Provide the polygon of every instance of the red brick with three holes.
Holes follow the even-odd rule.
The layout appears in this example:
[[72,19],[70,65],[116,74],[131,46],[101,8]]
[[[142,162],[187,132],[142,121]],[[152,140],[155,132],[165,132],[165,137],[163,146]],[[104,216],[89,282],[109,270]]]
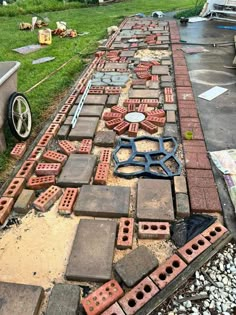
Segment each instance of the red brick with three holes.
[[223,225],[218,222],[217,222],[213,224],[208,228],[201,233],[209,242],[213,244],[215,242],[224,235],[228,231]]
[[76,96],[69,96],[65,103],[66,104],[73,105],[76,99]]
[[123,104],[123,106],[128,106],[129,104],[133,104],[138,105],[142,102],[141,101],[140,99],[126,99]]
[[106,163],[110,164],[111,160],[111,156],[112,152],[110,149],[104,149],[101,151],[100,158],[100,162],[102,163]]
[[58,212],[63,215],[70,214],[72,213],[74,204],[78,195],[78,189],[76,188],[66,188],[61,199],[60,203],[58,207]]
[[149,276],[156,285],[161,289],[162,289],[167,285],[183,271],[187,266],[187,264],[177,255],[175,254],[172,256],[164,263],[151,273]]
[[17,171],[16,177],[21,177],[27,179],[33,174],[36,164],[36,161],[34,161],[26,160],[22,165],[18,172]]
[[45,150],[45,147],[36,146],[29,156],[28,159],[28,160],[33,161],[39,161],[41,157]]
[[102,185],[106,185],[108,179],[109,169],[109,164],[107,163],[99,163],[97,167],[97,168],[93,183],[95,184]]
[[117,118],[113,119],[108,121],[107,120],[105,124],[108,129],[112,129],[118,125],[123,121],[121,118]]
[[13,206],[14,202],[14,199],[12,198],[4,197],[0,197],[0,223],[3,224],[9,215]]
[[151,122],[151,123],[160,127],[164,127],[166,120],[166,118],[164,117],[148,116],[147,119],[147,121]]
[[133,241],[134,225],[134,219],[132,218],[120,218],[119,228],[117,240],[117,248],[119,249],[123,249],[132,248]]
[[58,175],[61,171],[62,167],[61,163],[39,163],[37,166],[35,171],[36,175],[40,176],[49,175]]
[[165,102],[166,104],[170,104],[174,103],[174,99],[173,95],[165,94]]
[[66,140],[60,140],[62,141],[58,141],[58,144],[62,151],[68,155],[75,153],[79,152],[78,151],[77,149],[70,141]]
[[169,87],[170,88],[167,87],[165,88],[164,89],[164,94],[167,95],[173,95],[173,89]]
[[122,309],[117,302],[115,303],[108,308],[107,310],[100,314],[103,315],[125,315],[125,314]]
[[106,87],[105,89],[105,93],[108,94],[113,95],[120,94],[121,92],[121,88],[119,87]]
[[50,186],[55,184],[56,180],[54,175],[49,175],[51,176],[32,177],[30,177],[27,183],[27,187],[34,190],[38,190],[50,187]]
[[126,315],[132,315],[134,314],[144,306],[152,297],[156,295],[159,291],[158,287],[153,283],[149,277],[146,277],[137,285],[127,293],[126,293],[124,297],[119,300],[118,302],[124,311]]
[[121,119],[123,116],[123,114],[115,112],[105,112],[102,117],[104,121],[107,121],[115,119]]
[[153,110],[151,111],[146,113],[148,118],[148,116],[158,117],[161,118],[161,117],[165,117],[165,111],[162,109],[156,109],[158,110]]
[[25,178],[17,178],[15,177],[10,183],[9,185],[3,194],[3,197],[7,197],[16,199],[19,196],[23,189],[25,184]]
[[67,159],[67,155],[63,154],[50,150],[49,150],[43,154],[43,159],[46,161],[54,163],[62,163],[60,164],[64,165]]
[[46,147],[50,142],[53,138],[53,134],[51,134],[45,133],[41,138],[38,143],[37,146],[44,147]]
[[82,304],[85,310],[87,315],[96,315],[100,314],[120,298],[123,296],[123,291],[116,280],[110,280],[110,281],[106,283],[82,300],[81,304]]
[[131,123],[128,130],[128,136],[131,137],[136,137],[138,132],[139,126],[139,124],[137,123]]
[[81,142],[78,152],[78,153],[83,154],[90,154],[92,149],[92,139],[83,139]]
[[52,134],[54,136],[56,135],[60,128],[60,125],[56,123],[51,123],[45,133],[48,134]]
[[27,147],[26,143],[17,143],[12,150],[10,154],[11,156],[12,157],[16,159],[18,159],[22,158],[22,157],[26,151],[26,147]]
[[150,133],[151,134],[156,133],[158,130],[157,126],[154,125],[154,124],[147,120],[144,120],[144,121],[140,123],[141,128],[146,131]]
[[137,111],[141,113],[145,113],[147,111],[148,105],[146,104],[140,104],[138,107]]
[[58,199],[62,194],[62,189],[56,186],[50,186],[45,192],[41,193],[39,197],[33,202],[33,206],[38,210],[44,212],[48,210]]
[[151,77],[151,81],[159,81],[159,79],[158,75],[152,75]]
[[62,125],[66,118],[66,115],[61,113],[58,113],[55,117],[53,121],[52,122],[53,124],[57,124]]
[[60,113],[65,114],[69,113],[69,112],[71,109],[71,105],[67,104],[66,104],[62,106],[59,112]]
[[129,112],[135,112],[136,110],[136,105],[134,104],[129,104],[127,110]]
[[125,121],[122,122],[113,129],[118,135],[120,135],[126,132],[129,128],[130,123],[129,123]]
[[148,106],[153,107],[157,107],[159,102],[158,103],[158,99],[142,99],[141,103],[147,104]]
[[112,107],[111,108],[111,112],[119,113],[122,114],[122,118],[123,117],[127,114],[127,109],[126,109],[123,107],[116,105]]
[[211,244],[205,237],[200,234],[194,238],[179,249],[178,250],[178,254],[188,263],[190,263],[192,261],[210,246]]
[[170,227],[169,223],[165,222],[142,222],[140,221],[138,225],[138,237],[142,239],[169,239],[170,237]]

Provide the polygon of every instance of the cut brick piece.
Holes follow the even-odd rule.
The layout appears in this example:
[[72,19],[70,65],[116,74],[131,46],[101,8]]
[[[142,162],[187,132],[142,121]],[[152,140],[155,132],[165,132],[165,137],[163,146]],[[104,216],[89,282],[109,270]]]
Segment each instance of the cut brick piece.
[[100,158],[100,162],[105,163],[106,163],[110,164],[111,160],[111,156],[112,152],[110,149],[104,149],[101,151]]
[[213,224],[208,228],[201,233],[209,242],[213,244],[215,242],[220,238],[221,238],[223,234],[224,234],[229,231],[223,226],[223,225],[218,222],[217,222]]
[[81,142],[78,152],[78,153],[83,154],[90,154],[92,149],[92,140],[90,139],[83,139]]
[[29,154],[28,160],[33,161],[39,161],[41,157],[45,150],[45,147],[36,146],[30,155]]
[[43,158],[45,161],[57,163],[62,163],[60,164],[64,165],[67,159],[67,155],[62,154],[54,151],[49,150],[43,154]]
[[3,224],[9,215],[13,206],[14,202],[14,200],[13,198],[5,197],[0,197],[0,223]]
[[127,121],[123,121],[113,129],[118,135],[120,135],[126,132],[129,128],[130,123],[126,122]]
[[77,149],[70,141],[66,140],[61,140],[57,142],[59,143],[58,144],[62,151],[68,155],[75,153],[79,152],[78,151]]
[[[110,280],[112,275],[112,266],[117,226],[116,222],[107,220],[95,220],[81,219],[78,225],[77,231],[74,240],[65,275],[68,280],[81,281],[90,281],[101,282]],[[113,300],[107,307],[114,302]]]
[[138,183],[137,202],[137,217],[139,220],[160,221],[174,221],[174,213],[172,195],[171,187],[171,183],[169,180],[147,179],[139,179]]
[[[154,124],[147,120],[146,120],[142,122],[141,121],[140,125],[142,129],[150,133],[151,134],[153,134],[157,132],[158,130],[157,126],[154,125]],[[156,118],[158,118],[157,116]]]
[[119,230],[117,240],[117,248],[119,249],[123,249],[132,248],[133,241],[134,227],[134,219],[132,218],[121,218],[120,221],[119,226]]
[[11,156],[12,157],[16,159],[18,159],[22,158],[24,154],[26,151],[27,146],[26,143],[17,143],[12,150],[10,154]]
[[111,107],[111,111],[113,112],[122,114],[122,118],[123,117],[126,115],[127,111],[128,110],[124,108],[124,107],[116,105],[116,106]]
[[100,315],[125,315],[125,314],[122,309],[117,302],[115,303],[109,307],[106,311],[105,311]]
[[178,250],[178,254],[187,262],[185,263],[189,263],[192,261],[210,246],[211,244],[205,237],[200,234],[194,238],[179,249]]
[[60,173],[62,166],[60,163],[39,163],[37,166],[35,171],[36,175],[40,176],[47,175],[58,175]]
[[186,168],[195,169],[211,169],[210,161],[209,161],[204,141],[196,140],[192,140],[190,141],[183,141],[183,147],[184,151]]
[[105,121],[109,121],[114,119],[118,119],[123,117],[123,114],[115,112],[105,112],[102,117],[103,120]]
[[189,199],[187,194],[179,193],[177,194],[176,195],[176,211],[177,217],[186,217],[190,216],[190,212]]
[[50,186],[45,192],[41,193],[39,197],[34,201],[33,205],[37,210],[45,212],[46,211],[55,203],[62,194],[62,189],[56,186]]
[[31,176],[27,183],[27,187],[34,190],[38,190],[50,187],[50,186],[55,184],[55,176],[53,175],[49,175],[51,176],[32,177]]
[[25,184],[25,178],[17,178],[15,177],[11,182],[3,194],[3,197],[8,197],[16,199],[19,196],[23,189]]
[[175,175],[174,180],[175,193],[183,193],[187,194],[187,189],[186,178],[183,176],[176,176]]
[[87,315],[96,315],[100,314],[116,301],[123,296],[123,291],[116,280],[111,280],[99,288],[94,292],[82,300],[82,304],[85,310]]
[[58,207],[58,211],[59,213],[64,215],[67,214],[71,214],[73,210],[74,204],[78,195],[78,189],[76,188],[66,188],[61,199],[60,203]]
[[148,116],[146,121],[149,122],[150,122],[154,125],[161,127],[164,127],[166,120],[166,118],[164,117]]
[[22,165],[18,172],[17,171],[16,177],[20,177],[28,179],[33,173],[36,165],[36,161],[34,161],[26,160]]
[[14,211],[21,214],[25,214],[28,213],[30,207],[32,203],[35,198],[35,192],[31,190],[23,189],[22,193],[21,193],[16,202],[14,205]]
[[159,109],[157,110],[153,110],[149,112],[145,113],[148,115],[146,116],[160,117],[158,118],[165,117],[165,111],[163,109]]
[[99,163],[97,167],[97,168],[93,183],[99,185],[106,185],[108,178],[109,168],[109,164],[107,163]]
[[126,315],[133,315],[138,311],[147,303],[152,299],[152,297],[156,295],[159,291],[159,290],[155,284],[153,283],[149,277],[147,277],[142,281],[135,287],[131,290],[122,298],[118,301],[122,308],[125,312]]
[[175,254],[169,258],[165,263],[160,266],[149,276],[157,286],[161,289],[162,289],[167,285],[183,271],[187,266],[186,263],[177,255]]
[[137,284],[140,280],[144,278],[158,266],[158,262],[156,258],[148,248],[144,246],[140,246],[128,254],[118,261],[115,265],[115,270],[127,287],[131,287]]
[[117,118],[113,119],[108,121],[107,120],[105,124],[108,129],[112,129],[116,127],[118,125],[123,121],[121,118]]
[[169,239],[170,237],[170,228],[169,223],[165,222],[139,222],[138,229],[138,237],[141,239]]
[[136,137],[138,132],[139,127],[139,123],[131,123],[128,130],[128,136],[131,137]]
[[52,123],[55,124],[57,124],[62,125],[66,118],[66,115],[61,113],[58,113],[55,117]]
[[136,105],[134,104],[129,104],[127,110],[129,112],[135,112],[136,110]]
[[140,104],[138,107],[137,111],[141,113],[146,113],[148,106],[147,104]]

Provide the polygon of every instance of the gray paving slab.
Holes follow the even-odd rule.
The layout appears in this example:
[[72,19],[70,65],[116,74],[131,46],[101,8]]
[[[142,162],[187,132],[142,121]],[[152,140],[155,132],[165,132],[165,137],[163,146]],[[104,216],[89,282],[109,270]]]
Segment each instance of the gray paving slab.
[[162,221],[172,221],[175,219],[174,212],[172,196],[171,185],[171,180],[145,179],[139,179],[138,183],[137,198],[137,217],[139,220]]
[[[98,117],[79,117],[75,126],[70,132],[68,138],[73,141],[85,139],[93,139],[96,131],[99,119]],[[67,117],[71,117],[73,116],[69,116]]]
[[140,246],[125,256],[115,264],[115,270],[127,287],[132,287],[135,285],[155,269],[158,265],[158,260],[146,246]]
[[110,107],[118,104],[119,99],[120,95],[119,94],[117,95],[109,95],[106,105],[108,107]]
[[130,191],[130,187],[110,186],[90,185],[86,185],[81,188],[79,196],[74,206],[74,211],[75,215],[87,216],[104,217],[110,217],[114,218],[117,217],[128,216],[129,211]]
[[55,284],[53,288],[49,297],[49,301],[47,307],[46,314],[44,315],[77,315],[80,302],[80,288],[78,285],[64,284]]
[[169,75],[169,67],[164,65],[160,65],[156,66],[153,66],[152,69],[152,74],[155,75]]
[[78,187],[84,185],[88,185],[90,182],[92,175],[93,177],[94,170],[96,163],[96,159],[97,159],[95,155],[83,154],[71,154],[68,159],[62,170],[62,171],[57,181],[57,184],[62,187]]
[[116,138],[116,133],[114,131],[110,131],[110,130],[108,131],[98,131],[95,136],[94,140],[94,144],[98,146],[105,147],[114,147],[115,142]]
[[77,229],[65,275],[68,280],[81,281],[95,281],[97,282],[110,280],[112,275],[112,265],[116,235],[117,223],[113,221],[103,220],[95,220],[81,219]]
[[63,139],[61,140],[67,139],[68,136],[71,129],[71,125],[62,125],[58,132],[56,136],[57,136],[58,139]]
[[37,315],[44,295],[43,288],[39,286],[28,285],[4,282],[0,282],[0,315]]
[[130,89],[129,94],[129,98],[146,98],[144,99],[149,98],[147,99],[151,98],[154,99],[159,97],[160,93],[158,90],[141,89],[141,90],[136,89],[134,90],[135,89]]
[[101,117],[104,107],[105,106],[91,105],[84,105],[82,108],[81,112],[80,113],[80,117]]
[[88,95],[85,100],[84,103],[84,105],[99,105],[104,106],[106,103],[107,99],[107,95],[103,94],[99,95]]
[[107,69],[123,69],[121,70],[127,69],[128,64],[126,63],[120,63],[106,62],[106,63],[104,67],[105,71]]

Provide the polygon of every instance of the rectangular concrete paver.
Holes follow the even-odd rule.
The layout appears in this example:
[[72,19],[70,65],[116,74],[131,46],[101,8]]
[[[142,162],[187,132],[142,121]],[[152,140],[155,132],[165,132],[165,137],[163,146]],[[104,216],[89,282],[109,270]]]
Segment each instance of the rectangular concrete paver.
[[35,193],[33,190],[23,189],[22,193],[21,193],[16,202],[14,206],[14,211],[21,214],[25,214],[29,211],[29,207],[36,197],[35,198]]
[[86,185],[81,188],[80,194],[75,204],[74,209],[74,213],[77,215],[91,216],[104,217],[117,217],[128,216],[129,210],[130,188],[126,187],[112,186]]
[[167,66],[163,66],[157,65],[159,66],[153,66],[152,69],[152,74],[155,75],[168,75],[169,73],[169,67]]
[[[78,140],[77,141],[81,140],[85,138],[89,139],[93,139],[97,126],[99,119],[98,117],[79,117],[75,126],[75,127],[70,131],[68,139],[74,141]],[[71,117],[73,116],[68,116]]]
[[68,280],[83,281],[105,281],[111,279],[112,265],[116,235],[117,223],[113,221],[103,220],[93,220],[81,219],[77,229],[65,275]]
[[137,218],[141,220],[174,221],[174,213],[172,196],[171,187],[171,183],[169,180],[145,179],[139,179],[138,183],[137,200]]
[[82,108],[81,112],[80,113],[80,117],[101,117],[104,107],[105,106],[91,105],[84,105]]
[[[107,98],[109,96],[105,95],[88,95],[85,100],[84,105],[97,105],[104,106],[106,104]],[[81,98],[81,96],[79,96],[76,101],[76,103],[80,103],[79,102]]]

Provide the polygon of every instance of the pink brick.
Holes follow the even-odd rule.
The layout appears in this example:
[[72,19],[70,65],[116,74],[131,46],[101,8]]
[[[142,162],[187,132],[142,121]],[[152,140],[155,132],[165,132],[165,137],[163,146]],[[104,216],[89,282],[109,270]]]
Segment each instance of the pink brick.
[[110,280],[110,281],[106,283],[82,300],[82,304],[85,310],[87,315],[97,315],[101,313],[105,310],[115,302],[122,296],[123,296],[123,291],[116,280]]
[[159,102],[158,103],[158,99],[142,99],[141,103],[147,104],[148,106],[153,107],[157,107]]
[[38,143],[37,146],[43,147],[47,147],[52,139],[53,138],[53,134],[51,134],[45,133],[41,138]]
[[90,154],[92,149],[92,140],[90,139],[83,139],[81,142],[78,152],[78,153],[83,154]]
[[104,121],[107,121],[115,119],[121,119],[123,116],[123,114],[115,112],[105,112],[102,117]]
[[107,120],[105,124],[108,129],[112,129],[121,123],[122,123],[123,120],[120,118],[117,118],[113,119],[108,121]]
[[34,190],[38,190],[50,187],[52,185],[54,185],[56,180],[54,175],[50,175],[50,176],[30,177],[30,178],[27,183],[27,187]]
[[120,135],[124,133],[129,129],[129,125],[130,125],[128,122],[124,121],[122,122],[113,129],[118,135]]
[[159,79],[158,75],[152,75],[151,77],[151,81],[159,81]]
[[70,141],[66,140],[60,140],[62,141],[58,141],[58,144],[62,151],[68,155],[75,153],[77,153],[78,150],[75,147]]
[[33,202],[33,205],[37,210],[45,212],[46,211],[55,203],[62,194],[62,189],[56,186],[50,186],[45,192],[41,193],[39,197]]
[[139,105],[141,101],[140,99],[126,99],[123,104],[123,106],[129,106],[127,105],[132,104]]
[[125,108],[117,105],[116,105],[112,107],[111,110],[113,112],[117,113],[122,114],[122,118],[123,117],[126,115],[127,111]]
[[34,161],[26,160],[22,165],[18,172],[17,171],[16,177],[20,177],[28,179],[33,173],[36,165],[36,161]]
[[136,105],[134,104],[129,104],[127,110],[129,112],[135,112],[136,110]]
[[110,149],[104,149],[101,151],[100,158],[100,162],[105,163],[106,163],[110,164],[111,160],[111,156],[112,152]]
[[51,123],[45,133],[48,134],[52,134],[54,136],[56,135],[60,128],[60,125],[56,123]]
[[59,112],[59,113],[64,114],[70,113],[69,112],[71,109],[71,105],[67,104],[66,104],[62,106]]
[[223,225],[218,222],[217,222],[213,224],[208,228],[201,233],[209,242],[213,244],[215,242],[224,235],[228,231]]
[[40,176],[45,175],[58,175],[60,173],[62,166],[60,163],[39,163],[37,166],[35,171],[36,175]]
[[165,117],[165,111],[162,109],[156,109],[158,110],[153,110],[151,111],[146,113],[148,117],[149,116],[158,117],[160,117],[158,118]]
[[125,315],[125,314],[117,302],[115,303],[109,307],[106,311],[105,311],[100,315]]
[[5,197],[0,197],[0,223],[3,224],[9,215],[13,206],[14,202],[14,200],[13,198]]
[[146,104],[140,104],[137,111],[141,113],[145,113],[147,111],[148,105]]
[[106,185],[108,179],[109,169],[109,164],[107,163],[99,163],[97,167],[97,168],[93,183],[95,184],[102,185]]
[[154,125],[154,124],[147,120],[146,120],[142,122],[141,121],[140,125],[142,129],[150,133],[151,134],[156,133],[158,129],[157,126]]
[[44,152],[45,151],[45,147],[36,146],[28,158],[28,160],[35,161],[39,161],[39,160]]
[[164,87],[164,94],[167,95],[173,95],[173,89],[171,88],[166,87],[165,89]]
[[45,161],[57,163],[62,163],[60,164],[64,165],[67,159],[67,155],[59,153],[54,151],[49,150],[43,154],[43,158]]
[[57,124],[62,125],[66,118],[66,115],[61,113],[58,113],[55,117],[52,123],[55,124]]
[[138,237],[142,239],[169,239],[170,237],[170,228],[169,223],[165,222],[139,222],[138,227]]
[[120,218],[119,229],[117,240],[117,248],[119,249],[123,249],[132,248],[133,239],[134,227],[134,219],[132,218]]
[[11,182],[3,194],[3,197],[7,197],[16,199],[19,196],[23,189],[25,184],[25,178],[17,178],[15,177]]
[[59,213],[64,215],[69,214],[71,214],[73,210],[74,205],[78,195],[78,189],[76,188],[66,188],[61,199],[60,203],[58,207],[58,211]]
[[129,137],[136,137],[139,129],[139,124],[137,123],[131,123],[129,127],[128,132]]
[[157,126],[162,127],[165,125],[166,119],[165,117],[149,116],[147,117],[147,121],[152,123],[153,124]]
[[175,254],[169,258],[165,263],[160,266],[152,273],[151,273],[150,277],[155,284],[161,289],[162,289],[167,285],[183,271],[187,266],[186,263],[177,255]]
[[11,156],[12,157],[16,159],[18,159],[22,158],[24,154],[26,151],[27,146],[26,143],[17,143],[12,150],[10,154]]

